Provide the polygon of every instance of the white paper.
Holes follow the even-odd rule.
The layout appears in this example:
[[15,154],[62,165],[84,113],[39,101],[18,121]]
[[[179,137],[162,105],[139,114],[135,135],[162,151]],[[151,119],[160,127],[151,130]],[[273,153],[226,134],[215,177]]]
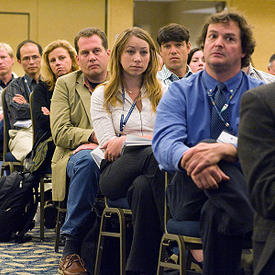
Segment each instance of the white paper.
[[99,146],[97,147],[93,150],[90,152],[92,153],[90,153],[93,159],[99,168],[100,168],[101,163],[104,158],[105,160],[104,156],[104,152]]
[[32,125],[32,121],[30,120],[19,120],[15,122],[14,125],[14,126],[24,128],[28,128]]
[[141,136],[129,135],[127,135],[126,140],[122,146],[121,153],[122,155],[126,147],[131,146],[151,146],[152,144],[152,140],[145,138]]
[[127,135],[126,140],[124,143],[124,147],[127,146],[137,146],[152,145],[152,140],[151,140],[147,138],[141,137],[143,136]]

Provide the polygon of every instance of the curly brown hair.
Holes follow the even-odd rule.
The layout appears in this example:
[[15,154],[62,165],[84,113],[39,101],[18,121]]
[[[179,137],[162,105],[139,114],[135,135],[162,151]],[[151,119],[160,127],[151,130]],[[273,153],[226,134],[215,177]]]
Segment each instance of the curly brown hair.
[[242,59],[241,62],[241,67],[245,67],[249,65],[251,59],[251,55],[253,54],[255,47],[256,43],[254,38],[253,35],[251,26],[249,25],[248,24],[244,16],[239,13],[235,11],[222,11],[224,12],[217,13],[210,16],[203,27],[202,32],[199,38],[198,39],[198,45],[203,49],[209,25],[211,24],[222,23],[228,23],[229,21],[233,21],[237,23],[240,29],[240,33],[241,39],[242,50],[245,55]]

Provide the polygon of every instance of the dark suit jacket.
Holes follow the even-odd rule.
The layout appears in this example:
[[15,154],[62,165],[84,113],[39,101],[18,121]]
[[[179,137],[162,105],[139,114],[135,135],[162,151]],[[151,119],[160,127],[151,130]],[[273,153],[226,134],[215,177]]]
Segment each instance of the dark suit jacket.
[[254,274],[261,274],[261,271],[272,256],[275,262],[275,170],[275,83],[272,84],[261,86],[246,92],[243,96],[241,103],[238,148],[240,162],[245,176],[249,185],[249,193],[252,204],[257,213],[254,222],[254,228],[253,239],[257,242],[265,242],[265,245],[255,269]]
[[[9,129],[13,129],[16,128],[12,125],[18,120],[24,120],[31,119],[29,101],[29,90],[25,81],[24,77],[19,77],[15,79],[7,86],[5,96],[5,100],[7,105],[9,121],[10,122]],[[26,99],[27,103],[23,104],[19,104],[14,101],[13,98],[16,94],[21,94]]]

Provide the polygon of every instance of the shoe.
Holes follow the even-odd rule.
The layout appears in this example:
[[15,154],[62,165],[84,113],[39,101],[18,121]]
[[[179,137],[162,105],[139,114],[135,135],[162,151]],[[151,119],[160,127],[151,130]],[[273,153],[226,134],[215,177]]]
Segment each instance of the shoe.
[[85,267],[84,266],[84,262],[80,257],[79,255],[75,254],[69,254],[71,255],[67,255],[65,258],[61,258],[59,265],[58,273],[64,275],[88,275],[88,273]]

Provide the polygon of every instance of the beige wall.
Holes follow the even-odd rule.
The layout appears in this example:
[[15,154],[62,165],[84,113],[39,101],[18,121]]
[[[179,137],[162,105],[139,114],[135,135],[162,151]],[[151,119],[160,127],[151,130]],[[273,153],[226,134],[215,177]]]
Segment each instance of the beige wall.
[[[185,1],[180,1],[167,3],[163,2],[153,2],[141,1],[135,2],[134,20],[134,24],[142,27],[148,31],[156,41],[157,34],[159,28],[169,23],[176,23],[184,25],[188,29],[190,33],[190,40],[193,48],[197,46],[196,41],[199,35],[206,18],[211,13],[193,13],[192,11],[195,9],[204,9],[213,8],[216,2],[212,1],[192,1]],[[191,10],[192,14],[187,12]]]
[[108,24],[107,22],[108,30],[108,35],[109,47],[111,48],[118,34],[125,30],[125,29],[133,26],[133,0],[109,0],[108,3]]
[[[0,12],[25,13],[30,13],[30,39],[37,41],[44,47],[55,39],[65,39],[73,44],[74,37],[80,29],[90,26],[97,27],[105,31],[105,0],[15,0],[0,0]],[[115,34],[120,32],[128,27],[132,26],[133,18],[133,0],[108,0],[108,29],[107,31],[110,47],[114,40]],[[22,41],[28,38],[28,19],[27,15],[13,14],[0,14],[0,22],[1,36],[0,41],[9,43],[15,51],[18,44]],[[21,76],[23,72],[20,65],[15,62],[14,71]]]
[[256,40],[256,46],[255,51],[252,57],[253,62],[256,68],[267,72],[267,67],[268,61],[270,57],[275,51],[275,0],[228,0],[228,6],[237,8],[239,10],[246,16],[248,23],[253,26],[253,30],[254,36]]
[[[23,13],[29,13],[30,17],[30,38],[38,42],[44,47],[49,43],[57,39],[67,39],[71,44],[76,33],[81,29],[88,26],[94,26],[105,30],[105,0],[4,0],[0,0],[0,12]],[[107,17],[107,35],[111,49],[117,34],[134,24],[142,27],[151,33],[154,39],[156,39],[157,32],[160,27],[168,23],[173,22],[183,24],[189,29],[190,33],[192,46],[196,46],[196,40],[200,32],[205,19],[210,13],[188,13],[198,8],[207,10],[209,8],[214,7],[215,1],[198,1],[182,0],[175,2],[155,2],[127,0],[108,0]],[[248,22],[254,26],[254,32],[257,42],[257,46],[253,57],[253,61],[256,67],[266,71],[266,64],[271,54],[275,52],[274,46],[275,32],[275,0],[227,0],[228,7],[235,7],[241,11],[246,15]],[[18,44],[23,40],[28,38],[28,16],[21,14],[0,14],[1,41],[9,43],[15,49]],[[19,74],[22,74],[21,66],[15,64],[14,71]]]
[[[179,0],[179,1],[167,3],[161,2],[153,2],[141,1],[135,2],[134,24],[143,27],[150,32],[154,39],[156,39],[158,29],[164,25],[172,22],[182,24],[190,31],[190,40],[193,48],[196,46],[196,41],[201,31],[201,29],[207,17],[214,11],[215,5],[218,1],[200,0],[202,1],[192,0]],[[274,43],[275,37],[275,0],[226,0],[228,7],[232,7],[236,8],[246,16],[248,23],[254,26],[253,31],[257,44],[254,55],[252,57],[255,67],[262,70],[267,71],[266,67],[269,58],[275,51]],[[200,10],[200,12],[195,13],[195,10]]]
[[134,7],[134,25],[142,28],[149,32],[152,36],[155,41],[157,36],[158,29],[162,26],[166,24],[167,20],[166,16],[162,16],[167,14],[167,8],[168,10],[170,4],[155,2],[135,2]]

